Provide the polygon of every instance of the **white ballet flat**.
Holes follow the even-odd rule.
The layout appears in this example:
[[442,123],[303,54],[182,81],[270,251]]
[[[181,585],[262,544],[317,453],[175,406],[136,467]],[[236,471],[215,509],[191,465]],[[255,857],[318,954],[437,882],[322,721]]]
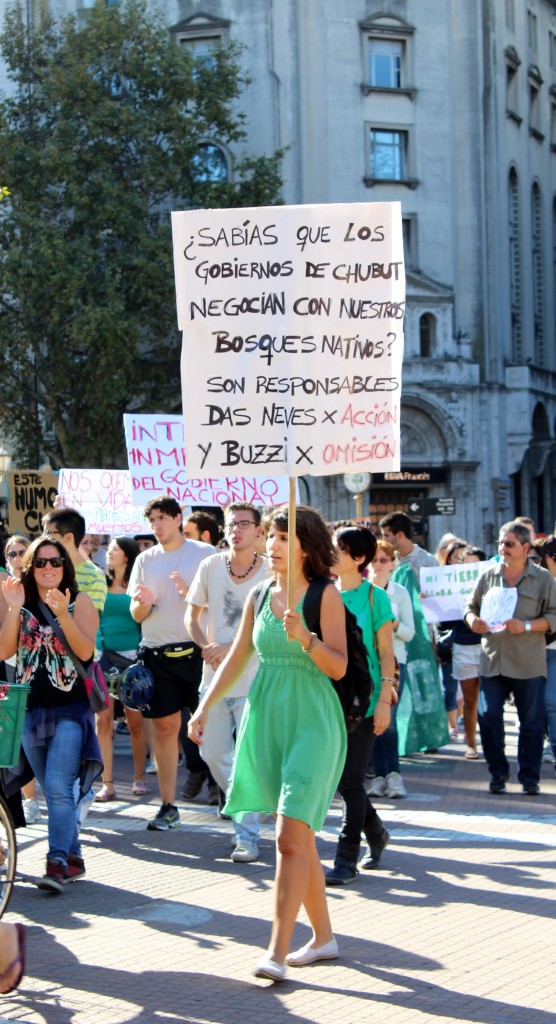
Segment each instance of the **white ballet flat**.
[[286,964],[296,967],[311,964],[319,960],[324,960],[337,958],[339,954],[337,941],[334,937],[328,943],[314,949],[309,942],[295,952],[291,953],[286,956]]
[[275,982],[280,982],[285,980],[286,972],[286,965],[278,963],[269,958],[265,957],[260,962],[254,973],[255,977],[260,978],[269,979]]

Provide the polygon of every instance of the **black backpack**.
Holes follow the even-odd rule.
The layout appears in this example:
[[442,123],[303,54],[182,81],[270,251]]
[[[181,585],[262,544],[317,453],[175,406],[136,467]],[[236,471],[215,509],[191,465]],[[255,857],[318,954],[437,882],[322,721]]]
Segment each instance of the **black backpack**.
[[[373,689],[373,685],[368,666],[368,654],[361,630],[354,615],[344,605],[347,645],[347,667],[345,675],[339,680],[330,680],[342,705],[347,733],[353,732],[364,718],[368,709]],[[311,580],[303,602],[303,613],[308,629],[322,639],[320,628],[320,610],[322,594],[326,585],[333,585],[333,581],[327,578]],[[272,584],[273,580],[267,580],[257,586],[253,594],[254,615],[257,616],[263,605],[266,595]]]

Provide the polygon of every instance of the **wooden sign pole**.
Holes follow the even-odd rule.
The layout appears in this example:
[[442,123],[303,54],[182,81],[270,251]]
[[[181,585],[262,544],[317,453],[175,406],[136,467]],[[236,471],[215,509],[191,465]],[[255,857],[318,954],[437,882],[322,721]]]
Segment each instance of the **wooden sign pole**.
[[296,477],[289,477],[289,484],[288,525],[288,567],[287,590],[287,607],[293,610],[294,604],[295,574],[294,576],[295,550],[296,528]]

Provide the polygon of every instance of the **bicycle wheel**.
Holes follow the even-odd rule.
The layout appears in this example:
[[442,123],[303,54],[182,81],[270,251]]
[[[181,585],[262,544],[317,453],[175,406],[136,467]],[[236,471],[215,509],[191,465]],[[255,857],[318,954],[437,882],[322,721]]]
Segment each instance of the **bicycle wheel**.
[[3,798],[0,795],[0,918],[8,905],[12,890],[16,867],[17,854],[15,829],[10,812]]

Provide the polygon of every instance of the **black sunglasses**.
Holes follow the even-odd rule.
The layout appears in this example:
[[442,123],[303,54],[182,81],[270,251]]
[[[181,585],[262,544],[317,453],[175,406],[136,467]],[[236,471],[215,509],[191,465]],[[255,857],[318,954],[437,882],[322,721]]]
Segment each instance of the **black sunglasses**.
[[26,552],[26,549],[22,549],[18,550],[14,550],[7,552],[7,558],[11,560],[19,557],[20,558],[24,556]]
[[37,568],[41,569],[45,568],[47,564],[54,568],[61,568],[64,563],[62,556],[56,556],[48,558],[40,557],[36,557],[33,561],[33,566]]

